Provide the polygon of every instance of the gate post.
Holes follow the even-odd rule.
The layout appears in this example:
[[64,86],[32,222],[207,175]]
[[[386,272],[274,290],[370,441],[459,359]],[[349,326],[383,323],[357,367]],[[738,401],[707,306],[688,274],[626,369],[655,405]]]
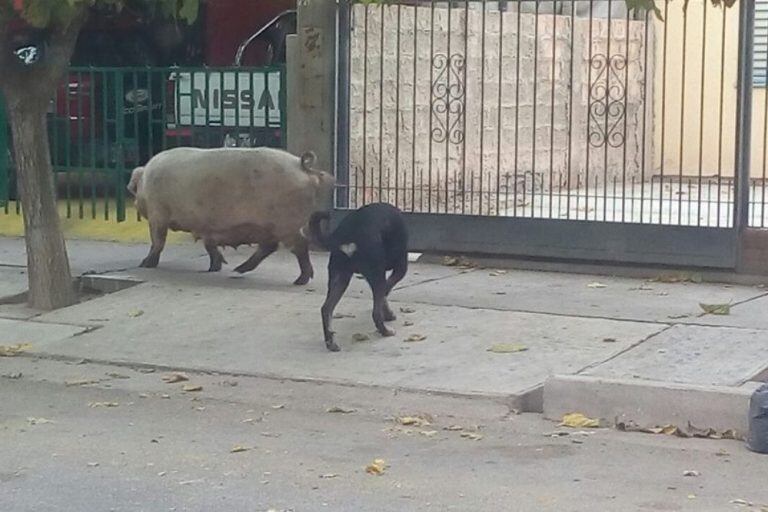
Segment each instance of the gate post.
[[334,164],[335,115],[336,57],[336,0],[298,0],[297,31],[296,37],[289,37],[287,46],[288,132],[287,150],[297,155],[309,150],[314,151],[318,159],[317,168],[331,172]]
[[9,174],[8,149],[9,143],[8,136],[8,128],[6,120],[5,109],[3,98],[0,95],[0,207],[5,207],[9,196],[10,178]]
[[736,151],[735,160],[736,164],[734,186],[734,228],[737,234],[736,255],[737,269],[745,267],[744,245],[749,221],[749,190],[751,170],[751,148],[753,68],[754,24],[754,17],[755,5],[754,0],[739,0],[739,33],[737,101],[735,144]]

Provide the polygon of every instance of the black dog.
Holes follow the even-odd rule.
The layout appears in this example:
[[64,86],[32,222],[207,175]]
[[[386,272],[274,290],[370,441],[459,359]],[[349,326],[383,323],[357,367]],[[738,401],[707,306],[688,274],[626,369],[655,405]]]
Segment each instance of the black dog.
[[[326,347],[332,351],[340,351],[339,346],[335,343],[331,325],[332,316],[335,308],[348,286],[353,273],[362,274],[370,286],[373,294],[373,320],[378,331],[385,336],[391,336],[395,333],[388,329],[384,322],[396,319],[387,302],[387,297],[391,290],[406,275],[408,263],[408,235],[400,210],[392,205],[384,203],[374,203],[360,208],[347,216],[331,234],[320,225],[329,220],[329,212],[317,212],[312,215],[309,222],[310,236],[331,253],[328,266],[328,289],[326,299],[321,309],[322,322]],[[393,271],[387,279],[386,272]]]

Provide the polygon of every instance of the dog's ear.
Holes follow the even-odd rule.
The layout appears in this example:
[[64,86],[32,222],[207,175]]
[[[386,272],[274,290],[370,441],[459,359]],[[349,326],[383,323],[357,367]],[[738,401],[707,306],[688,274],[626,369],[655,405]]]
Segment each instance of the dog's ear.
[[299,231],[300,236],[306,240],[311,241],[312,241],[312,236],[308,233],[307,226],[302,226]]

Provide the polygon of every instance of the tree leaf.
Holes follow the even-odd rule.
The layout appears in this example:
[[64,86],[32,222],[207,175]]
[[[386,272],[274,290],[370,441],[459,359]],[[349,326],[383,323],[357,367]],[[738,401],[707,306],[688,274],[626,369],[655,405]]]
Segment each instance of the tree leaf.
[[529,350],[527,346],[521,344],[509,343],[501,343],[490,346],[487,351],[495,353],[515,353]]
[[581,413],[571,413],[564,415],[560,425],[575,428],[598,428],[600,424],[599,420],[586,417],[586,416]]
[[729,315],[731,306],[730,303],[720,304],[711,304],[699,303],[700,308],[707,314],[720,315]]

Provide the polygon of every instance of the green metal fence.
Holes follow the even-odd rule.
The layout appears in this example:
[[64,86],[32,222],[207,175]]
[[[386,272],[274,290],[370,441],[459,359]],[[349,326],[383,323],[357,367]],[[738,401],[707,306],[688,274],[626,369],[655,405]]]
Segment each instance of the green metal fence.
[[[132,169],[147,162],[153,155],[165,149],[181,146],[210,147],[235,146],[284,146],[286,122],[285,74],[283,66],[251,68],[103,68],[83,67],[71,68],[66,80],[58,89],[49,109],[48,122],[52,161],[56,177],[58,196],[67,217],[115,219],[120,222],[126,218],[126,186]],[[12,152],[7,150],[6,130],[0,130],[0,200],[9,199],[2,207],[5,213],[18,212],[18,208]],[[6,125],[0,107],[0,127]]]

